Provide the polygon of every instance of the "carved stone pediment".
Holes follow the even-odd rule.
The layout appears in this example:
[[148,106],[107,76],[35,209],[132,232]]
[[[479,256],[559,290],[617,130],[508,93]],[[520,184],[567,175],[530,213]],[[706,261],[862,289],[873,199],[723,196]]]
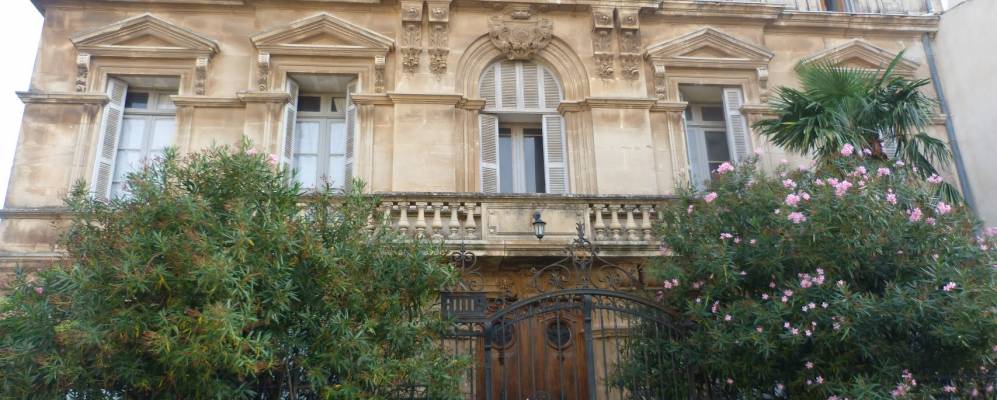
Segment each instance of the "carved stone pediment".
[[[809,56],[800,61],[804,63],[820,63],[824,62],[840,66],[872,70],[885,69],[898,54],[881,48],[861,39],[854,39],[845,43]],[[915,73],[919,63],[904,58],[899,61],[895,68],[896,72],[909,75]]]
[[215,41],[168,21],[150,14],[144,14],[114,23],[89,32],[76,35],[70,39],[79,53],[94,56],[104,56],[146,58],[208,58],[219,51],[219,46]]
[[646,54],[653,62],[663,65],[674,67],[718,68],[726,68],[753,69],[767,66],[769,61],[774,57],[773,53],[764,48],[749,43],[712,28],[704,28],[658,44],[648,48]]
[[552,21],[540,18],[532,19],[528,16],[514,13],[510,19],[504,19],[497,16],[490,19],[490,32],[489,36],[493,44],[506,55],[509,60],[528,60],[535,54],[546,47],[552,39]]
[[385,56],[394,46],[394,39],[326,13],[321,13],[252,36],[251,41],[261,52],[273,54],[329,56],[364,57]]

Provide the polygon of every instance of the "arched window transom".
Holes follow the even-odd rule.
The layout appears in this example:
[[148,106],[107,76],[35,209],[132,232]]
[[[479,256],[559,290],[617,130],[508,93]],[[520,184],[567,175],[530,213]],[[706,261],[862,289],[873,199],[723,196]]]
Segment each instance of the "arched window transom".
[[479,93],[486,101],[485,110],[493,110],[535,112],[555,112],[563,97],[561,87],[555,75],[544,66],[530,62],[518,61],[500,61],[489,66],[484,70],[479,83]]

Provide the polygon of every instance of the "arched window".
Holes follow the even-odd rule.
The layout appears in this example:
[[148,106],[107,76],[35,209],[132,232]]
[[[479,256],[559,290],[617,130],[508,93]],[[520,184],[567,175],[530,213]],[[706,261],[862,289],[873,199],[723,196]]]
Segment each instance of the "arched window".
[[563,120],[556,110],[563,97],[561,87],[555,75],[545,67],[531,62],[517,61],[499,61],[485,68],[479,82],[479,93],[487,102],[479,117],[481,140],[481,183],[483,192],[496,193],[568,193],[566,145]]

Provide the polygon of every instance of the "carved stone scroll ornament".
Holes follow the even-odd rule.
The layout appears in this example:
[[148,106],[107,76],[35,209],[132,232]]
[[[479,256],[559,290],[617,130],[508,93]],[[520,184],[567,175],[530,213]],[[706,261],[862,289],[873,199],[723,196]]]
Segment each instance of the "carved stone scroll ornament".
[[400,51],[403,69],[407,72],[413,72],[417,70],[419,63],[422,50],[421,48],[403,47]]
[[640,54],[628,53],[624,53],[620,55],[621,65],[621,72],[624,78],[632,80],[636,79],[640,76],[640,71],[643,58]]
[[619,8],[617,12],[619,20],[619,48],[621,63],[621,71],[624,78],[633,80],[638,78],[641,66],[642,58],[640,55],[641,51],[641,44],[639,26],[638,10]]
[[194,91],[195,95],[204,96],[206,91],[207,68],[209,60],[207,57],[198,57],[195,63],[195,72]]
[[429,47],[430,69],[434,74],[441,74],[446,72],[447,66],[447,58],[449,54],[448,36],[449,34],[449,2],[429,2],[429,21],[430,25],[429,42]]
[[552,38],[552,22],[546,19],[528,20],[513,19],[505,20],[499,17],[492,17],[490,21],[490,40],[510,60],[528,60],[535,54],[545,48],[550,42]]
[[598,52],[594,54],[594,60],[597,66],[599,77],[606,79],[611,79],[614,75],[615,70],[614,63],[615,56],[611,53]]
[[653,66],[654,79],[655,97],[659,99],[665,99],[667,94],[666,79],[666,69],[665,65],[656,62]]
[[260,91],[267,91],[269,84],[270,60],[270,53],[259,53],[257,61],[257,89]]
[[611,79],[614,75],[615,71],[614,62],[614,56],[612,52],[612,34],[614,30],[614,22],[613,20],[614,8],[593,8],[593,31],[592,35],[594,56],[594,60],[600,77],[604,79]]
[[416,2],[403,2],[401,6],[402,8],[402,33],[400,53],[402,58],[402,66],[404,71],[409,72],[415,72],[418,68],[419,63],[422,50],[422,29],[423,17],[422,15],[423,5],[422,1]]
[[433,73],[437,74],[441,74],[446,72],[447,66],[447,59],[449,54],[449,50],[444,48],[433,48],[429,50],[430,64],[430,68]]
[[761,102],[767,102],[768,96],[768,88],[769,72],[767,67],[758,67],[756,70],[758,82],[759,83]]
[[75,88],[76,92],[86,92],[87,80],[89,74],[91,54],[82,53],[77,56],[76,63],[77,69],[76,73]]

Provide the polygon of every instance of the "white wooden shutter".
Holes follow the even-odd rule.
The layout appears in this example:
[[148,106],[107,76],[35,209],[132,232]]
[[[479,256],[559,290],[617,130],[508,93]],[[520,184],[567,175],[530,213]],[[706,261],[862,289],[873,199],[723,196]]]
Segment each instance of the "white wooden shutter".
[[543,103],[542,107],[546,109],[556,109],[562,100],[561,91],[556,79],[551,72],[542,67],[538,67],[542,70],[542,85]]
[[522,77],[523,107],[529,109],[536,109],[540,108],[540,75],[538,71],[539,67],[538,65],[531,63],[521,63]]
[[497,193],[499,190],[499,166],[498,143],[498,119],[495,115],[479,114],[479,124],[481,135],[481,161],[480,165],[481,181],[481,191],[487,193]]
[[690,180],[694,188],[702,188],[704,184],[709,178],[710,174],[704,133],[702,129],[690,128],[687,125],[686,130],[689,161]]
[[357,108],[355,104],[352,100],[352,95],[355,94],[357,86],[356,80],[347,85],[347,91],[346,122],[345,175],[344,189],[348,190],[352,184],[355,158],[355,147],[357,127]]
[[543,118],[543,141],[545,157],[546,177],[546,185],[547,193],[568,193],[567,166],[565,143],[564,124],[563,118],[559,115],[545,115]]
[[284,120],[284,136],[282,154],[282,161],[284,168],[290,171],[293,167],[293,160],[295,149],[295,129],[297,117],[297,113],[296,109],[298,100],[299,86],[294,80],[289,77],[286,80],[286,89],[290,96],[290,101],[285,105]]
[[884,138],[880,133],[880,137],[882,144],[882,149],[883,153],[888,157],[886,158],[892,159],[896,158],[897,145],[894,138]]
[[498,106],[496,102],[496,74],[495,70],[498,65],[491,65],[485,69],[479,84],[479,92],[482,98],[484,98],[486,102],[485,108],[494,108]]
[[501,108],[520,108],[517,95],[519,86],[517,79],[517,63],[510,61],[503,61],[498,66],[499,73],[500,97],[501,95],[500,104]]
[[743,96],[740,88],[723,88],[723,98],[726,115],[726,124],[728,140],[731,145],[732,153],[734,161],[738,161],[745,158],[749,155],[751,146],[748,129],[745,117],[741,114],[740,109],[743,104]]
[[128,87],[127,83],[119,79],[109,78],[107,84],[106,92],[110,99],[104,109],[99,130],[100,138],[96,155],[93,176],[93,195],[99,199],[109,199],[118,144],[120,137],[123,123],[124,105]]

